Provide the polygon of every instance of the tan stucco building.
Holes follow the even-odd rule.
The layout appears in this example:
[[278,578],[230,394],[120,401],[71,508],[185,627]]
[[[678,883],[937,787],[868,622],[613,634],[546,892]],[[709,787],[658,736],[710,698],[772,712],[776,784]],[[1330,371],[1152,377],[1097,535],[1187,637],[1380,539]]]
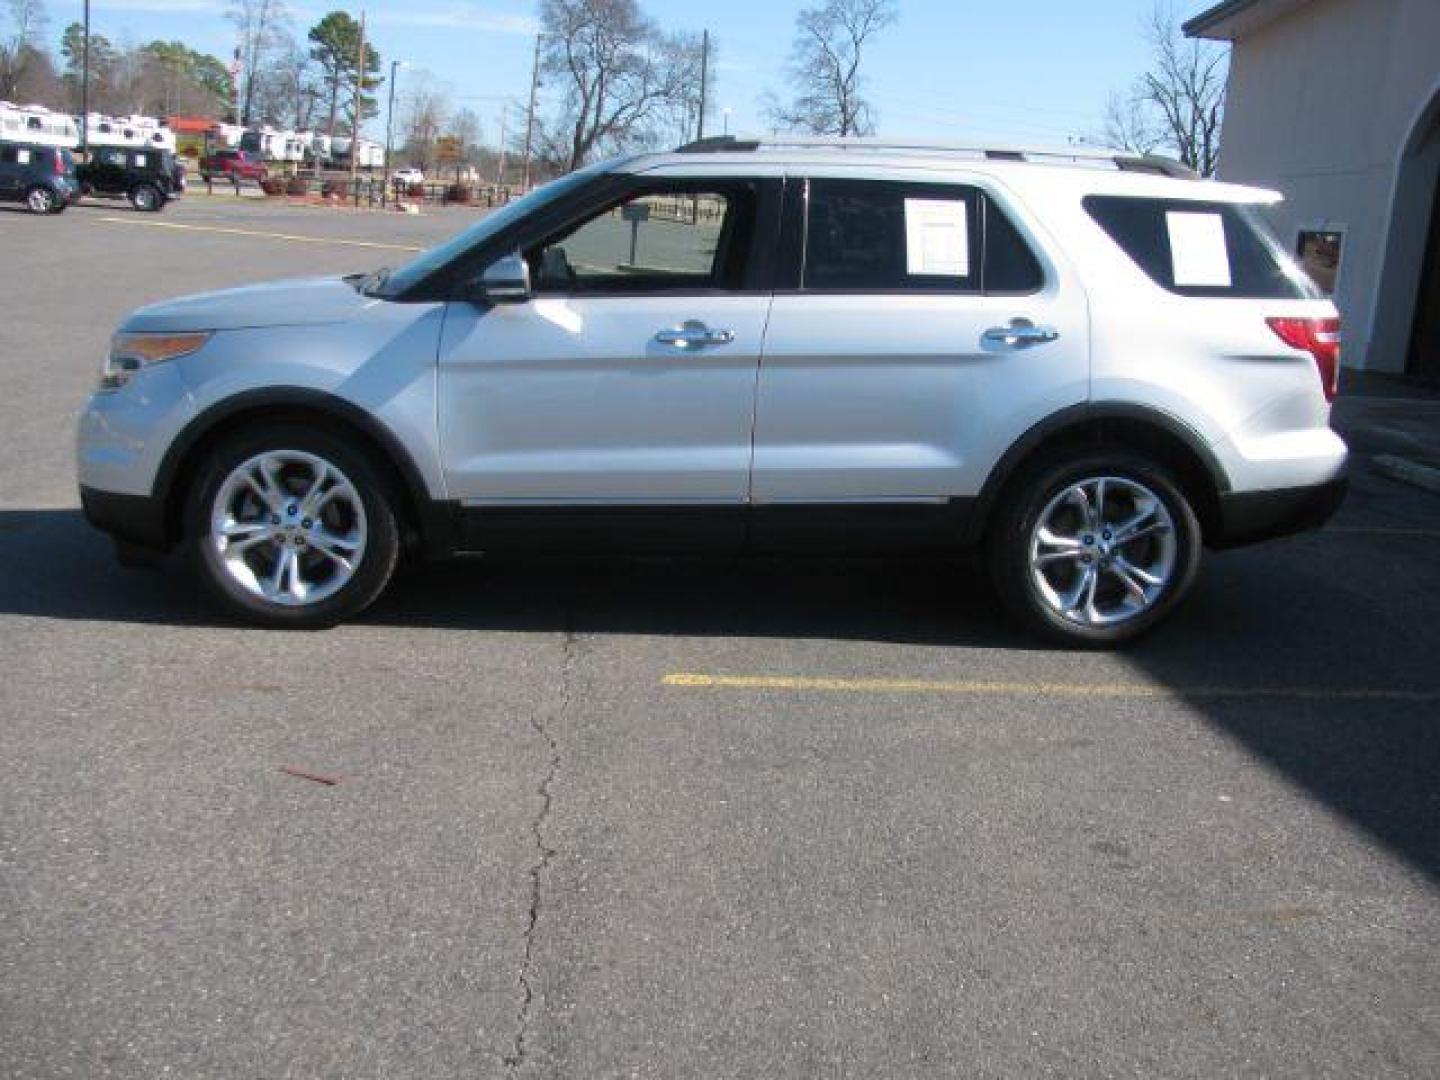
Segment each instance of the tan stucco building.
[[1233,42],[1219,170],[1222,179],[1277,188],[1287,196],[1274,218],[1278,230],[1323,285],[1331,285],[1344,319],[1345,364],[1370,370],[1440,376],[1440,82],[1440,0],[1226,0],[1186,22],[1187,35]]

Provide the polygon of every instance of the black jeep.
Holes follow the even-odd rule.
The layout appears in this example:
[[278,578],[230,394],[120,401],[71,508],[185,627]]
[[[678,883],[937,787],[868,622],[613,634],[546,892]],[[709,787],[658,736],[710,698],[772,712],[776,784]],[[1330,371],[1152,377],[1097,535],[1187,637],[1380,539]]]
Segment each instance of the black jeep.
[[101,148],[92,152],[90,161],[76,166],[82,194],[128,198],[135,210],[160,211],[170,200],[180,198],[185,186],[183,165],[178,164],[172,152],[153,148]]

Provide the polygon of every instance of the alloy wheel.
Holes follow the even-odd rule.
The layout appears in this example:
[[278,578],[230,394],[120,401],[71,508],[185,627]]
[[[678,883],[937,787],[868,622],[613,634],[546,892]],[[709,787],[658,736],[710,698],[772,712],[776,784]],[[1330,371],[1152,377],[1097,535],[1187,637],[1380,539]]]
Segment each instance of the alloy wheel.
[[1088,627],[1112,626],[1132,620],[1153,607],[1168,589],[1177,565],[1177,530],[1170,510],[1156,493],[1137,480],[1115,476],[1096,476],[1070,483],[1050,500],[1040,514],[1029,538],[1029,566],[1033,583],[1045,603],[1064,620]]
[[367,518],[358,489],[338,467],[315,454],[294,450],[274,450],[259,454],[236,466],[220,485],[211,508],[209,541],[221,567],[249,594],[276,605],[295,607],[316,604],[338,593],[355,575],[367,546]]
[[52,192],[42,187],[37,187],[30,192],[26,200],[28,209],[36,213],[48,213],[53,209],[55,198]]

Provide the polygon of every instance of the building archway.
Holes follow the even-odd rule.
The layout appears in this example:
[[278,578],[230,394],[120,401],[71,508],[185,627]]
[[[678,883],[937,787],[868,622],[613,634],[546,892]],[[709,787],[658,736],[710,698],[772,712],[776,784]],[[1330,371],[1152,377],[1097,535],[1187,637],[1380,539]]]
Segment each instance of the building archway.
[[1399,157],[1387,220],[1388,228],[1377,285],[1366,367],[1440,378],[1440,80],[1436,81],[1427,103],[1417,115]]

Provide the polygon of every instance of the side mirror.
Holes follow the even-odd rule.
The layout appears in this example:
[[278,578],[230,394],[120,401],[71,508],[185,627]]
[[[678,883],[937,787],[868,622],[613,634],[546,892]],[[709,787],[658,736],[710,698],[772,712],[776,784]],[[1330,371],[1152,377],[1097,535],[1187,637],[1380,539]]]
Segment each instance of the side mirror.
[[492,303],[522,303],[530,299],[531,289],[529,266],[519,253],[512,253],[501,257],[486,268],[481,277],[478,290],[479,298]]

